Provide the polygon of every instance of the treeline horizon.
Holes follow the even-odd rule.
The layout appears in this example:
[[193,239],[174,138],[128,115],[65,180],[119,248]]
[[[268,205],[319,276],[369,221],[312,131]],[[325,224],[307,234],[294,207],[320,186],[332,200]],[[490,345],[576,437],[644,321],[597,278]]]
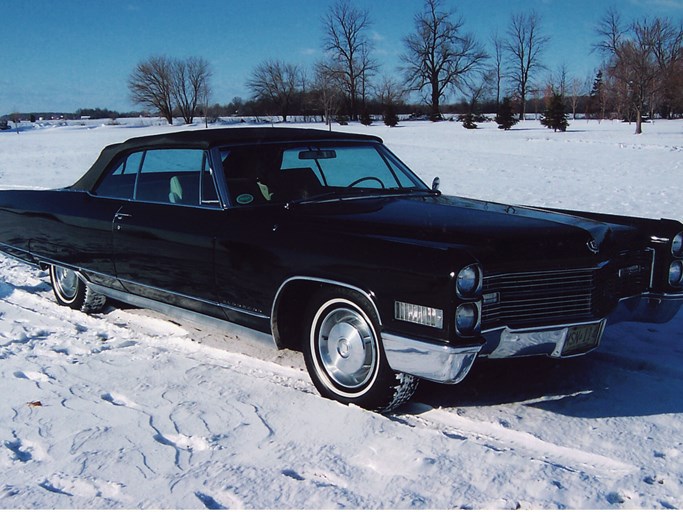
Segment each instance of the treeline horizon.
[[[337,0],[322,20],[324,57],[309,70],[298,63],[269,58],[255,63],[245,85],[252,95],[247,100],[237,96],[225,104],[212,99],[211,64],[200,56],[181,58],[159,54],[140,61],[127,79],[132,102],[142,107],[141,111],[121,113],[104,108],[76,110],[72,118],[104,118],[161,116],[171,125],[177,118],[190,125],[196,115],[209,123],[221,117],[259,117],[288,119],[291,115],[306,119],[324,118],[327,123],[411,114],[439,121],[445,115],[476,115],[497,113],[502,103],[507,101],[519,119],[545,113],[555,97],[570,117],[635,120],[639,134],[643,118],[683,118],[683,22],[657,16],[624,21],[616,7],[609,7],[595,22],[596,39],[592,49],[603,56],[602,64],[589,76],[573,75],[564,63],[555,61],[553,70],[542,58],[550,39],[564,34],[546,32],[541,18],[533,10],[512,15],[504,32],[487,34],[466,32],[466,20],[442,0],[425,0],[414,16],[414,29],[403,37],[402,66],[389,75],[382,73],[383,63],[376,57],[369,31],[373,21],[369,10],[356,8],[349,0]],[[11,113],[3,119],[38,118],[44,115]],[[457,95],[457,101],[447,101]]]
[[[0,120],[9,122],[74,121],[90,119],[108,119],[112,121],[119,119],[163,117],[158,113],[147,110],[121,112],[106,108],[79,108],[72,112],[45,111],[41,112],[19,112],[0,115]],[[220,118],[263,118],[265,123],[275,118],[282,119],[282,116],[265,101],[257,99],[244,100],[240,97],[236,97],[228,103],[224,104],[217,103],[209,106],[206,112],[201,107],[197,114],[201,119],[208,118],[208,123],[214,123]],[[633,119],[616,112],[601,112],[590,95],[583,95],[572,99],[569,103],[574,103],[574,111],[569,104],[566,109],[571,118],[595,119],[619,119],[632,122]],[[446,116],[456,116],[472,113],[476,115],[496,115],[500,104],[494,99],[481,100],[473,109],[471,103],[463,99],[459,102],[442,104],[442,113]],[[416,118],[430,118],[430,106],[420,103],[402,101],[395,104],[396,113],[401,116],[412,116]],[[324,122],[324,112],[320,109],[302,106],[291,110],[290,117],[313,122]],[[544,95],[529,97],[526,117],[543,115],[546,109],[546,99]],[[371,101],[366,102],[368,114],[378,120],[383,115],[384,105],[379,101]],[[334,120],[335,122],[348,120],[348,116],[340,113]],[[178,119],[182,117],[179,112],[174,112],[173,117]],[[677,114],[675,118],[680,118],[683,114]]]

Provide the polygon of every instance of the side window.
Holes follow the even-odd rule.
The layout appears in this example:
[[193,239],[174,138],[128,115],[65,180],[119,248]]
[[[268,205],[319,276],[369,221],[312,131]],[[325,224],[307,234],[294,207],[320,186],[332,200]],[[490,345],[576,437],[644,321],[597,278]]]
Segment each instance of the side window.
[[241,206],[263,204],[270,202],[278,201],[280,197],[276,194],[277,186],[277,178],[281,167],[282,153],[280,146],[265,144],[261,146],[249,146],[231,149],[221,149],[221,157],[223,165],[223,169],[231,200],[234,205]]
[[104,177],[95,190],[94,193],[99,196],[123,199],[131,199],[133,196],[136,177],[145,152],[137,152],[129,155],[121,161]]
[[154,149],[130,154],[126,159],[118,163],[96,188],[95,194],[101,196],[152,202],[178,204],[197,206],[201,205],[215,207],[220,206],[212,171],[205,151],[196,149]]

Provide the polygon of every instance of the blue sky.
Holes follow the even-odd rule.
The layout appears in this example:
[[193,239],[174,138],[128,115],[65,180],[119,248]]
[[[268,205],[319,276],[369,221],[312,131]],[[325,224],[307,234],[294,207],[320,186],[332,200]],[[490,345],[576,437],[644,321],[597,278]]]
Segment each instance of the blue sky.
[[[270,58],[296,63],[310,69],[322,56],[321,43],[323,36],[322,19],[335,0],[0,0],[0,19],[3,27],[0,45],[0,114],[16,111],[73,111],[79,108],[107,108],[124,111],[136,108],[129,100],[127,78],[138,62],[154,55],[177,57],[199,56],[208,60],[214,73],[212,102],[227,103],[235,96],[250,97],[245,82],[256,64]],[[667,17],[677,21],[683,19],[683,0],[443,0],[444,4],[453,8],[464,17],[466,31],[474,33],[482,41],[487,41],[494,30],[504,34],[512,14],[534,10],[541,15],[543,32],[552,36],[543,61],[552,72],[564,62],[570,74],[583,78],[592,74],[601,59],[591,51],[597,22],[609,6],[617,6],[627,20],[647,16]],[[375,45],[375,57],[383,64],[381,74],[398,77],[399,56],[403,50],[402,38],[413,30],[413,18],[423,5],[422,0],[351,0],[355,6],[368,9],[373,23],[369,34]]]

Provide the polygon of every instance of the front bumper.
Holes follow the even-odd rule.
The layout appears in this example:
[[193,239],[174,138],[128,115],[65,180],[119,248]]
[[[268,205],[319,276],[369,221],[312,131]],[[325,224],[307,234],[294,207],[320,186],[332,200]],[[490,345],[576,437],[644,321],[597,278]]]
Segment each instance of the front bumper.
[[441,345],[384,332],[382,336],[386,356],[390,367],[395,371],[409,374],[417,377],[436,382],[450,384],[456,384],[463,380],[468,373],[483,345],[476,345],[461,347]]
[[672,320],[678,313],[683,303],[683,293],[670,294],[658,293],[660,294],[649,293],[645,295],[629,298],[621,301],[616,309],[608,318],[608,324],[614,324],[626,321],[650,323],[666,323]]
[[[608,318],[600,320],[513,330],[505,327],[483,333],[484,343],[464,346],[452,346],[430,342],[386,332],[382,334],[384,349],[389,366],[395,371],[405,373],[428,380],[448,384],[457,384],[465,378],[477,357],[506,358],[535,355],[544,355],[554,357],[570,357],[585,354],[597,348],[606,325],[623,321],[662,323],[670,321],[679,311],[683,303],[683,294],[667,295],[649,295],[622,300],[617,308]],[[591,339],[577,342],[576,335],[585,335]]]
[[597,322],[578,323],[515,330],[507,328],[499,329],[485,333],[486,344],[480,355],[492,358],[508,358],[538,355],[546,355],[551,357],[564,358],[585,354],[597,348],[602,337],[606,322],[605,319]]

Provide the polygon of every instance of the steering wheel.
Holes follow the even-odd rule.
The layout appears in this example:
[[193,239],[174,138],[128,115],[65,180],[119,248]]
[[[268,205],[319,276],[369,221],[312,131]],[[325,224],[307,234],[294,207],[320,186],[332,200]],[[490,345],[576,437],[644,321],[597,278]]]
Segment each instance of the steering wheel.
[[384,184],[381,179],[378,178],[373,176],[366,176],[358,179],[347,185],[347,189],[355,186],[365,181],[374,181],[378,183],[379,183],[382,189],[386,188]]

